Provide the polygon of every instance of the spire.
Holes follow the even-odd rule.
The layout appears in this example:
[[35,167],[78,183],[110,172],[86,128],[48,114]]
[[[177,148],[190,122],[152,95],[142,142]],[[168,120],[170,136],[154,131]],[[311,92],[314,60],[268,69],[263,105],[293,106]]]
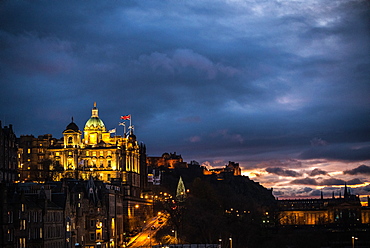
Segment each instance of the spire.
[[321,199],[323,199],[323,192],[321,190]]
[[92,110],[92,116],[90,117],[98,117],[96,118],[100,117],[98,115],[98,110],[96,106],[96,102],[94,102],[94,106]]
[[344,197],[345,199],[348,198],[348,190],[347,185],[345,182],[344,193]]

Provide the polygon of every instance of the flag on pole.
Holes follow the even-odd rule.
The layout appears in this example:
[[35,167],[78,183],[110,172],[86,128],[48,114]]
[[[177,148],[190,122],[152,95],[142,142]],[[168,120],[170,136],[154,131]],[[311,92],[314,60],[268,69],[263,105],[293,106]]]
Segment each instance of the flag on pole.
[[131,115],[124,115],[126,116],[121,116],[120,119],[125,120],[130,120],[131,119]]
[[116,128],[109,130],[109,133],[116,133]]

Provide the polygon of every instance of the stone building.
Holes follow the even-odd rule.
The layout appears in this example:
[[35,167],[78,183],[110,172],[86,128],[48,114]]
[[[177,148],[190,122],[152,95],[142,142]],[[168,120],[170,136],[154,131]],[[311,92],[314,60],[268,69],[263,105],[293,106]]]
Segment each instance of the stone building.
[[334,195],[330,198],[325,198],[322,196],[318,199],[305,199],[283,200],[277,200],[279,212],[278,223],[283,226],[296,226],[319,225],[326,225],[351,227],[363,224],[367,225],[370,224],[369,215],[370,217],[370,208],[362,206],[359,197],[350,193],[345,185],[343,196],[335,197]]
[[219,168],[205,169],[203,172],[204,175],[217,175],[217,177],[219,180],[223,180],[225,176],[229,175],[236,176],[241,176],[241,169],[238,163],[230,161],[229,162],[224,168]]
[[32,183],[9,183],[8,185],[2,184],[0,189],[1,197],[0,201],[2,206],[2,215],[0,219],[2,229],[1,232],[0,247],[9,248],[13,247],[22,248],[65,248],[64,211],[63,207],[54,202],[51,197],[51,190],[49,186]]
[[17,168],[17,155],[16,136],[11,125],[3,127],[0,120],[0,182],[12,182],[16,180],[18,175]]
[[145,190],[147,183],[146,148],[144,144],[138,142],[131,126],[128,132],[120,136],[113,131],[108,131],[100,116],[95,102],[91,112],[91,116],[86,122],[82,132],[73,119],[66,127],[62,133],[63,137],[59,139],[54,138],[49,134],[36,137],[29,135],[20,137],[18,150],[20,177],[20,182],[35,182],[41,185],[53,185],[53,195],[65,210],[64,224],[66,247],[74,247],[75,243],[85,247],[119,247],[123,246],[129,234],[136,231],[152,213],[152,203]]

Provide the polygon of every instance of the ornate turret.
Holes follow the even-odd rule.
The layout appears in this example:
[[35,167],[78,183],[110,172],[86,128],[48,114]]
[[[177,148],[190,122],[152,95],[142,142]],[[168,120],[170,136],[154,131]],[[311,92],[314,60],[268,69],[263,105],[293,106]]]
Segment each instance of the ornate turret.
[[66,129],[63,131],[64,143],[64,147],[71,147],[76,148],[80,147],[81,141],[81,136],[82,132],[80,131],[78,127],[74,122],[73,118],[72,116],[72,121],[71,123],[67,125]]

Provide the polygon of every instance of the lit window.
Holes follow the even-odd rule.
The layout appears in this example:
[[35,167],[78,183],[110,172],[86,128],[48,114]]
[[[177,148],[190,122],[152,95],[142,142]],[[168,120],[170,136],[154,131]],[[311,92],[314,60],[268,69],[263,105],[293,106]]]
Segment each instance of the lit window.
[[19,238],[19,247],[22,248],[26,248],[26,238]]

